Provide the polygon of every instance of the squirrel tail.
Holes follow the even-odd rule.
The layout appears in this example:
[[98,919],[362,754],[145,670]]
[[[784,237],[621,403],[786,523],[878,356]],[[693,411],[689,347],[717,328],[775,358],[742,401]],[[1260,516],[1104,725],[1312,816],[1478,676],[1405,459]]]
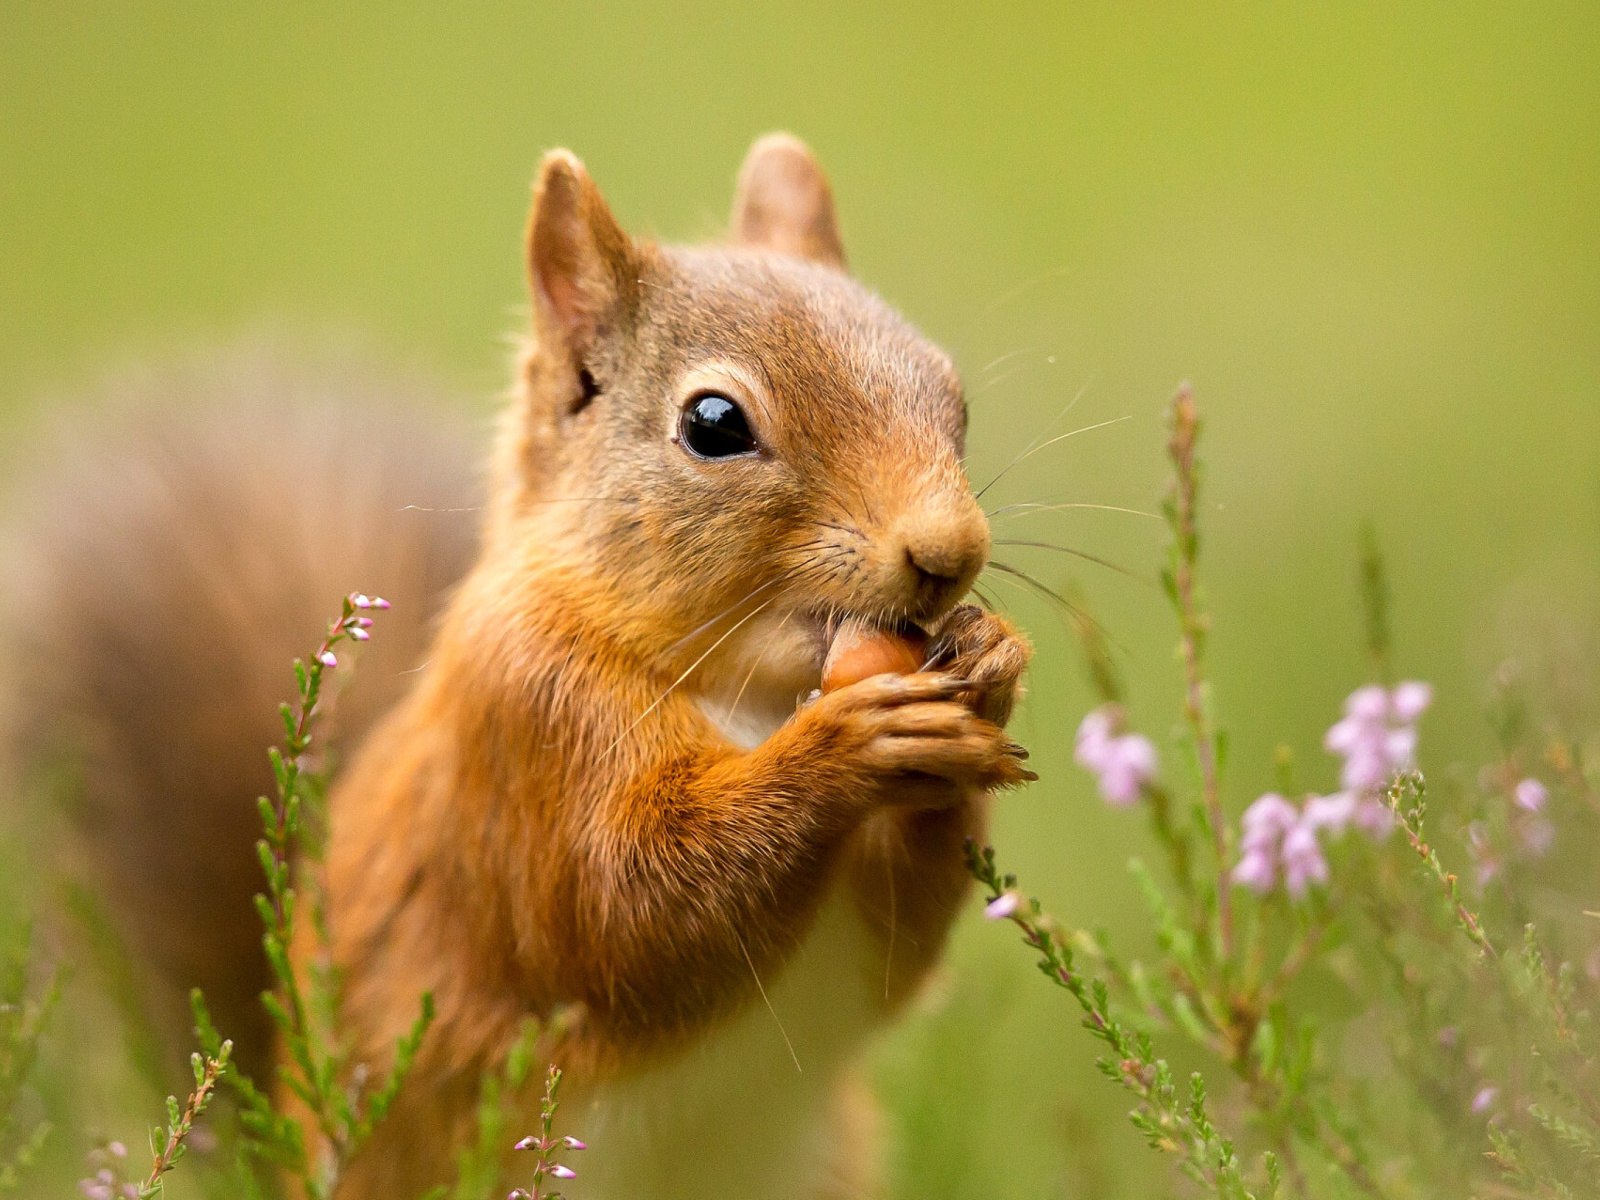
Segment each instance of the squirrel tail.
[[219,1028],[236,1040],[246,1069],[264,1066],[272,1035],[258,998],[269,979],[252,897],[263,887],[253,846],[261,830],[255,800],[272,788],[266,748],[282,738],[278,704],[295,694],[290,660],[313,649],[346,592],[361,591],[391,600],[348,688],[340,690],[319,738],[347,748],[396,700],[425,655],[430,626],[448,591],[470,565],[479,519],[478,441],[466,420],[418,380],[385,375],[349,358],[296,361],[271,348],[252,348],[121,375],[94,406],[69,414],[65,437],[29,439],[30,461],[14,465],[9,544],[0,551],[7,669],[0,677],[0,761],[22,778],[58,780],[72,828],[66,869],[90,883],[136,969],[136,985],[154,1032],[176,1036],[191,986],[203,987]]

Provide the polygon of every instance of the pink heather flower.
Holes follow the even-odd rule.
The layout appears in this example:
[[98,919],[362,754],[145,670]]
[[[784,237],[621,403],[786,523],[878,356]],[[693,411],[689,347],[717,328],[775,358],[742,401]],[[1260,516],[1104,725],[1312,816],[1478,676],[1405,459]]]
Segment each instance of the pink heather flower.
[[1498,1088],[1493,1086],[1483,1086],[1473,1097],[1470,1107],[1472,1113],[1479,1114],[1488,1109],[1495,1101],[1498,1095]]
[[1367,723],[1383,720],[1388,714],[1390,700],[1382,686],[1374,684],[1359,688],[1346,699],[1345,710],[1348,717]]
[[1402,722],[1411,723],[1418,719],[1431,705],[1433,697],[1432,685],[1417,681],[1406,681],[1399,684],[1393,691],[1391,700],[1395,717]]
[[1287,892],[1295,899],[1302,898],[1310,885],[1327,883],[1329,868],[1318,841],[1316,826],[1302,819],[1284,835],[1281,850]]
[[1158,754],[1150,740],[1139,734],[1116,734],[1117,717],[1115,708],[1108,705],[1092,711],[1081,722],[1076,737],[1074,758],[1077,763],[1098,776],[1099,789],[1104,799],[1117,806],[1127,806],[1138,800],[1145,784],[1156,775]]
[[1076,735],[1074,759],[1078,764],[1088,770],[1099,771],[1113,737],[1113,723],[1109,712],[1104,707],[1092,711],[1083,718]]
[[1156,751],[1150,740],[1138,734],[1128,734],[1115,740],[1100,774],[1100,789],[1106,801],[1119,806],[1131,805],[1140,797],[1144,784],[1155,775],[1157,764]]
[[1514,800],[1519,807],[1529,812],[1536,813],[1542,810],[1548,798],[1548,790],[1538,779],[1530,777],[1519,781],[1514,790]]
[[1247,808],[1241,819],[1241,857],[1230,876],[1233,882],[1264,896],[1278,884],[1280,871],[1287,891],[1295,899],[1301,899],[1312,884],[1326,884],[1330,872],[1318,839],[1318,832],[1326,827],[1341,831],[1350,820],[1355,799],[1347,795],[1308,798],[1304,810],[1298,810],[1278,793],[1265,794]]
[[512,1190],[507,1196],[507,1200],[531,1200],[531,1194],[525,1189],[519,1187]]
[[355,627],[348,630],[349,636],[353,639],[359,641],[365,641],[369,640],[371,635],[366,629],[359,627]]
[[319,662],[325,666],[331,668],[337,667],[338,661],[335,655],[330,651],[323,651],[317,657]]
[[1267,793],[1260,797],[1246,809],[1241,818],[1242,842],[1247,851],[1275,848],[1282,836],[1300,819],[1300,815],[1290,803],[1277,793]]
[[1008,918],[1016,912],[1020,904],[1020,897],[1017,892],[1008,891],[987,904],[984,909],[984,916],[990,920],[999,920]]
[[119,1141],[110,1141],[106,1147],[110,1154],[117,1158],[125,1158],[127,1155],[127,1149],[125,1145]]
[[586,1144],[577,1138],[570,1136],[566,1136],[560,1139],[569,1149],[576,1150],[585,1150],[588,1148]]
[[1270,853],[1262,852],[1251,852],[1243,855],[1231,874],[1230,879],[1237,885],[1245,886],[1259,895],[1265,895],[1275,886],[1277,873],[1274,859]]
[[1316,828],[1325,828],[1336,834],[1342,833],[1357,818],[1362,799],[1356,792],[1346,791],[1327,796],[1311,796],[1306,802],[1302,819]]
[[1386,838],[1393,829],[1393,815],[1387,804],[1381,799],[1369,795],[1361,800],[1356,809],[1354,819],[1356,825],[1376,841]]
[[1323,744],[1328,751],[1342,757],[1341,786],[1345,791],[1361,794],[1341,823],[1332,809],[1318,815],[1328,828],[1341,829],[1352,821],[1377,839],[1387,835],[1393,826],[1386,807],[1373,794],[1396,774],[1414,768],[1418,738],[1414,723],[1432,702],[1432,688],[1424,683],[1409,680],[1397,686],[1392,693],[1374,684],[1359,688],[1346,699],[1343,718],[1327,731]]
[[1454,1047],[1458,1038],[1458,1032],[1454,1026],[1446,1026],[1440,1029],[1438,1036],[1438,1040],[1440,1045],[1446,1048]]
[[1285,834],[1300,820],[1300,814],[1279,794],[1269,793],[1260,797],[1246,809],[1241,818],[1241,840],[1242,856],[1230,877],[1235,884],[1247,887],[1258,894],[1267,894],[1276,885],[1278,873],[1278,853]]
[[90,1200],[113,1200],[113,1192],[110,1185],[86,1178],[79,1181],[80,1190]]
[[516,1142],[513,1148],[519,1151],[524,1151],[532,1149],[537,1149],[541,1146],[539,1139],[533,1135],[529,1135]]
[[576,1172],[566,1166],[559,1164],[553,1164],[550,1169],[551,1175],[557,1179],[568,1180],[576,1177]]

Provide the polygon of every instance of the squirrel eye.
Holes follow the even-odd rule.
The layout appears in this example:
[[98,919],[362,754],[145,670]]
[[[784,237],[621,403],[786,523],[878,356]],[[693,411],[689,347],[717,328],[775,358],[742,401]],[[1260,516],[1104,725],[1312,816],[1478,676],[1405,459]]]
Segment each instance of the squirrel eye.
[[740,407],[728,397],[720,393],[706,392],[693,398],[680,417],[679,435],[682,443],[691,454],[702,459],[714,459],[753,454],[758,450],[756,440]]

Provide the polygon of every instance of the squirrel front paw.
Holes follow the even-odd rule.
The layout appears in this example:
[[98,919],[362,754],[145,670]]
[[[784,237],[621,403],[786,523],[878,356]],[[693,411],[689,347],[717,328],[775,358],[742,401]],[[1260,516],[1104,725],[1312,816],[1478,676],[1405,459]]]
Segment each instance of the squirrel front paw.
[[975,605],[963,604],[951,611],[939,627],[930,646],[930,660],[934,668],[972,684],[966,698],[975,713],[998,726],[1004,726],[1010,719],[1015,703],[1022,693],[1021,678],[1033,651],[1029,641],[1008,621]]
[[969,681],[944,672],[904,675],[878,675],[819,697],[797,715],[798,731],[817,740],[830,764],[865,784],[883,802],[915,806],[936,806],[955,802],[967,792],[1013,786],[1037,777],[1021,764],[1028,754],[996,724],[982,716],[961,698],[972,687]]

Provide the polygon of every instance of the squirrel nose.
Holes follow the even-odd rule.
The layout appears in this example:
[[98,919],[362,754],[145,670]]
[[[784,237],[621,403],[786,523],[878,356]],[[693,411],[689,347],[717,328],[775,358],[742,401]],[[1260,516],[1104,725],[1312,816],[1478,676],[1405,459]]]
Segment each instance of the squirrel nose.
[[912,607],[918,616],[934,616],[968,589],[987,562],[990,540],[987,523],[976,503],[964,495],[959,502],[924,507],[908,515],[900,527],[905,559],[917,595]]

